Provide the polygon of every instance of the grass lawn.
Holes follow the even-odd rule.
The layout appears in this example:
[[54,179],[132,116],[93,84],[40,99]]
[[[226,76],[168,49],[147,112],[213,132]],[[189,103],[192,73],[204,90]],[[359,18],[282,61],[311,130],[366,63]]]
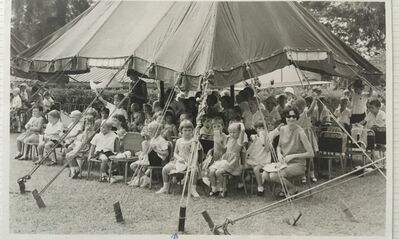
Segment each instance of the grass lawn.
[[[68,168],[64,171],[42,196],[47,207],[43,209],[38,208],[30,192],[23,195],[19,194],[17,179],[27,173],[33,166],[32,161],[22,161],[14,160],[16,134],[11,134],[11,142],[9,199],[10,203],[10,232],[28,234],[32,233],[51,234],[165,234],[172,235],[177,229],[180,194],[157,195],[153,192],[162,186],[158,183],[151,189],[132,188],[120,183],[111,185],[107,183],[100,183],[95,180],[87,181],[86,179],[72,180],[68,177]],[[377,171],[369,175],[356,179],[332,189],[315,195],[311,198],[300,200],[294,203],[296,209],[301,211],[303,215],[296,227],[284,223],[284,219],[290,216],[291,208],[287,205],[239,222],[229,227],[230,234],[280,235],[323,236],[337,235],[342,236],[383,236],[385,232],[385,206],[386,184],[384,179]],[[187,234],[211,234],[206,223],[201,216],[202,210],[207,210],[217,224],[221,223],[227,218],[233,218],[265,206],[275,201],[267,190],[265,197],[259,197],[255,195],[245,196],[244,192],[231,191],[227,199],[210,198],[200,189],[201,199],[194,201],[190,201],[187,213],[186,230]],[[31,191],[35,189],[41,190],[44,186],[61,167],[57,166],[53,167],[41,166],[26,184],[26,189]],[[126,224],[116,224],[112,205],[116,201],[120,201]],[[341,210],[339,200],[344,199],[359,222],[350,222]]]

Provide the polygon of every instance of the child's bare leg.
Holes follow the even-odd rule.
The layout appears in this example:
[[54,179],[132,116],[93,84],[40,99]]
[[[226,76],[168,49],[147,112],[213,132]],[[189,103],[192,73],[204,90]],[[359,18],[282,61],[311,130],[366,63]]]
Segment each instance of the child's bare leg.
[[101,164],[100,168],[101,174],[102,177],[107,175],[108,173],[109,165],[108,167],[109,160],[107,156],[103,154],[100,154],[99,156],[99,160],[101,160]]
[[215,172],[217,182],[216,185],[217,191],[221,191],[226,190],[223,188],[224,180],[223,173],[226,171],[219,169]]
[[314,158],[310,158],[309,165],[310,163],[310,177],[313,182],[317,182],[317,178],[315,176],[315,171],[314,162]]
[[216,169],[212,168],[210,168],[209,171],[209,178],[211,187],[211,191],[214,192],[218,191],[217,190],[216,183]]
[[[44,152],[46,152],[46,154],[52,153],[51,152],[52,147],[53,149],[54,143],[50,141],[46,143],[44,147]],[[49,157],[49,159],[52,161],[50,162],[56,163],[55,160],[54,155],[50,154]]]
[[43,157],[44,151],[45,142],[44,144],[44,142],[40,142],[42,143],[39,143],[38,148],[38,155],[40,161]]
[[194,175],[192,175],[193,179],[193,184],[191,186],[191,195],[196,198],[200,197],[199,196],[198,192],[196,190],[197,179],[198,177],[197,168],[195,167],[192,171],[191,173]]
[[17,155],[20,156],[22,155],[22,151],[21,153],[22,150],[22,147],[23,141],[19,139],[17,139]]
[[156,192],[158,194],[163,193],[167,193],[169,190],[170,183],[169,182],[169,172],[176,167],[175,166],[173,163],[168,163],[168,164],[164,166],[162,170],[163,186],[160,190]]
[[258,192],[262,192],[263,194],[264,189],[262,180],[262,176],[260,171],[263,167],[264,166],[258,165],[253,168],[253,169],[257,183],[257,188]]
[[76,154],[69,152],[71,153],[66,154],[66,160],[69,166],[71,173],[72,177],[75,173],[75,172],[79,171],[78,163],[77,162],[76,158]]

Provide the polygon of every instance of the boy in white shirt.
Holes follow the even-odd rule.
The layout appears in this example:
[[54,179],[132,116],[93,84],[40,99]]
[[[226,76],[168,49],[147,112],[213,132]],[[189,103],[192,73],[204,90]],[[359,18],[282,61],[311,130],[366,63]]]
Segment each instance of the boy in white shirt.
[[76,110],[75,110],[70,113],[70,117],[72,118],[72,122],[68,125],[68,131],[75,123],[75,122],[79,121],[72,129],[66,137],[65,140],[65,146],[68,147],[75,139],[79,134],[83,132],[84,128],[83,123],[80,118],[81,118],[82,113],[80,111]]
[[101,173],[101,177],[100,181],[102,182],[107,181],[108,175],[108,170],[109,156],[114,155],[118,150],[119,141],[117,135],[111,130],[113,126],[111,122],[106,121],[101,125],[100,132],[95,135],[91,141],[91,146],[88,159],[95,158],[101,161],[101,165],[100,169]]
[[349,102],[349,99],[346,97],[341,97],[340,99],[340,103],[339,107],[335,110],[334,114],[337,118],[340,123],[343,124],[343,125],[348,132],[350,132],[350,124],[351,110],[347,107]]
[[351,106],[351,114],[350,123],[353,124],[363,121],[366,115],[367,104],[368,98],[372,95],[372,91],[371,87],[370,90],[367,94],[367,92],[363,92],[364,88],[365,88],[361,80],[356,80],[353,84],[353,90]]
[[374,100],[370,101],[368,109],[369,109],[369,113],[365,116],[367,117],[360,123],[362,124],[366,123],[366,128],[370,129],[374,127],[384,127],[386,126],[385,121],[386,121],[386,117],[385,112],[384,112],[380,110],[381,106],[381,102],[378,100]]
[[[60,138],[63,133],[63,126],[60,120],[60,112],[56,110],[53,110],[48,113],[48,123],[44,132],[43,140],[39,143],[38,148],[39,159],[36,163],[40,163],[43,157],[44,152],[49,153],[49,152],[58,142]],[[49,157],[52,160],[46,165],[51,166],[56,164],[55,158]]]

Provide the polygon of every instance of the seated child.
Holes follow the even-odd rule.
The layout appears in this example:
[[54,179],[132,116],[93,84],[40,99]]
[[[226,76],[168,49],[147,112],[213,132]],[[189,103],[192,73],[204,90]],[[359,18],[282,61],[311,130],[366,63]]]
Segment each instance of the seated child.
[[77,136],[78,135],[83,132],[83,123],[81,122],[79,122],[82,114],[80,111],[76,110],[71,112],[70,117],[72,118],[72,122],[68,125],[68,129],[67,130],[71,129],[72,126],[77,122],[78,122],[72,129],[69,133],[65,138],[64,140],[65,142],[65,146],[67,147],[74,141]]
[[212,119],[213,141],[214,142],[213,147],[207,154],[206,159],[203,163],[203,170],[208,170],[209,166],[215,161],[216,161],[220,160],[226,149],[225,147],[227,142],[227,135],[223,133],[223,119],[219,117],[214,117],[216,118]]
[[167,110],[165,114],[165,122],[162,134],[163,136],[166,140],[171,141],[173,140],[173,137],[177,137],[178,135],[178,131],[176,126],[176,122],[174,114],[172,110]]
[[[53,110],[48,113],[48,123],[44,132],[43,140],[39,143],[38,148],[39,159],[37,163],[41,162],[43,158],[43,155],[46,151],[46,154],[50,156],[49,154],[51,149],[57,144],[60,138],[63,133],[63,126],[60,120],[60,112],[56,110]],[[46,165],[51,166],[56,164],[55,158],[49,156],[50,160],[50,162]]]
[[212,117],[208,114],[204,114],[202,117],[203,126],[201,127],[200,131],[200,135],[199,139],[205,154],[205,155],[212,149],[214,145],[213,138],[212,119]]
[[[193,149],[197,143],[197,148],[200,152],[200,144],[194,140],[193,135],[194,126],[191,122],[187,120],[183,120],[180,124],[179,130],[182,134],[182,138],[177,139],[174,154],[174,159],[162,168],[162,172],[163,182],[163,186],[160,190],[156,192],[157,194],[162,193],[167,193],[169,189],[169,174],[175,172],[184,172],[190,165],[191,160],[193,153]],[[195,182],[191,187],[191,192],[190,192],[193,197],[200,197],[196,190],[197,165],[190,170],[194,170],[193,174],[194,178],[193,182]],[[200,159],[200,153],[196,156]]]
[[262,121],[255,122],[255,128],[258,134],[254,135],[251,135],[251,142],[248,148],[246,156],[246,164],[251,168],[253,168],[258,187],[257,191],[258,191],[257,196],[263,196],[264,189],[262,180],[261,169],[267,164],[271,163],[271,147],[273,147],[271,143],[275,137],[279,135],[279,126],[275,129],[267,134],[264,125]]
[[94,127],[95,123],[95,118],[91,115],[87,115],[84,122],[84,131],[78,135],[72,143],[68,146],[67,150],[66,159],[69,165],[71,173],[73,179],[77,178],[81,174],[80,169],[82,165],[82,162],[84,155],[88,150],[90,146],[89,144],[92,138],[96,132]]
[[44,121],[41,115],[42,111],[41,107],[34,106],[32,109],[32,116],[25,126],[26,132],[22,133],[17,139],[17,147],[18,155],[14,159],[27,160],[27,148],[26,146],[23,155],[21,151],[23,142],[24,143],[39,143],[39,135],[41,132],[43,127]]
[[101,173],[101,177],[100,181],[102,182],[107,181],[108,175],[108,167],[109,159],[108,157],[115,154],[115,152],[119,151],[118,147],[119,145],[118,139],[116,134],[111,130],[113,126],[112,123],[107,121],[101,125],[100,132],[95,135],[91,141],[91,146],[88,159],[96,158],[101,161],[101,165],[100,169]]
[[201,127],[200,132],[200,138],[202,139],[213,140],[213,134],[212,123],[212,119],[211,115],[207,114],[204,114],[202,117],[203,126]]
[[225,148],[225,152],[219,160],[215,160],[213,164],[209,168],[209,176],[211,183],[211,189],[210,196],[215,196],[219,194],[223,197],[227,196],[227,192],[226,188],[223,188],[224,180],[223,173],[229,173],[233,175],[239,175],[241,171],[241,164],[240,160],[241,156],[241,152],[244,144],[245,126],[241,123],[231,123],[228,129],[229,133],[227,137]]
[[143,107],[143,112],[145,117],[143,118],[145,118],[144,125],[148,125],[152,121],[153,113],[152,106],[149,104],[144,104]]
[[370,129],[374,127],[385,127],[386,125],[386,116],[384,111],[380,110],[381,106],[381,102],[380,101],[376,99],[369,102],[369,106],[368,109],[369,111],[365,119],[360,123],[366,125],[366,128]]
[[140,160],[133,163],[130,166],[133,171],[140,170],[137,174],[136,172],[137,177],[132,179],[129,185],[134,186],[139,186],[144,187],[148,185],[151,179],[148,177],[147,166],[160,166],[164,165],[169,155],[169,142],[161,136],[162,129],[162,125],[156,121],[152,121],[143,131],[142,134],[144,135],[145,139],[142,144],[142,149],[141,153],[139,157]]
[[350,131],[350,124],[351,110],[347,107],[349,102],[349,99],[346,97],[341,97],[340,99],[340,103],[339,107],[335,110],[334,114],[337,118],[338,120],[344,127],[349,133]]

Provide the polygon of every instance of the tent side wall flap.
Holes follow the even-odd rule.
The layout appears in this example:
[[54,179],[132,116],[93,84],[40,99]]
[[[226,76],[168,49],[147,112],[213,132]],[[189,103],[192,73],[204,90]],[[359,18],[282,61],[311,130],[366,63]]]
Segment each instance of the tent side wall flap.
[[129,67],[137,72],[173,85],[177,83],[186,89],[197,89],[200,81],[204,78],[208,79],[212,87],[225,87],[255,76],[260,76],[294,63],[302,69],[315,72],[349,78],[355,78],[357,74],[378,75],[382,73],[331,33],[296,2],[161,2],[99,1],[71,22],[35,46],[25,51],[13,61],[13,66],[23,71],[81,73],[87,72],[91,66],[101,67],[118,68],[130,57],[131,61]]

